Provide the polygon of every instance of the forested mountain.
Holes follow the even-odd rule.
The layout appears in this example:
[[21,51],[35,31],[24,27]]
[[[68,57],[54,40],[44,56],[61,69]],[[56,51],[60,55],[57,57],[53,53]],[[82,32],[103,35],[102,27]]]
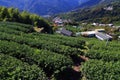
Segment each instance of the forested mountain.
[[98,2],[102,0],[51,0],[53,1],[47,0],[0,0],[0,4],[1,6],[14,7],[21,9],[19,10],[24,10],[34,13],[42,15],[46,15],[50,14],[48,15],[52,14],[65,12],[73,10],[77,8],[85,7],[87,6],[91,6],[98,3]]
[[31,0],[1,0],[0,3],[0,5],[11,7],[12,6],[18,8],[22,10],[26,10],[31,12],[43,15],[47,14],[51,14],[61,12],[65,12],[71,10],[75,7],[79,5],[78,0],[51,0],[53,1],[47,0],[35,0],[37,1]]
[[78,6],[78,8],[90,7],[97,4],[103,0],[87,0],[86,2],[81,4],[81,5]]
[[89,8],[78,9],[74,11],[70,12],[69,12],[66,14],[62,14],[58,15],[64,18],[69,18],[75,21],[90,22],[96,22],[105,23],[109,23],[113,22],[118,21],[120,20],[120,15],[119,17],[120,11],[120,4],[119,6],[120,2],[119,0],[106,0],[104,1],[99,2],[99,4]]

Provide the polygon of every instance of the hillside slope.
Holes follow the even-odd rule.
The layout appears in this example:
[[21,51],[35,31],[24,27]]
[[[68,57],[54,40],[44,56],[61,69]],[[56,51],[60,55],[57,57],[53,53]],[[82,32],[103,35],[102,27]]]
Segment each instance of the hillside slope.
[[79,5],[78,2],[78,0],[51,0],[53,1],[45,0],[38,0],[36,1],[32,0],[0,0],[0,5],[11,7],[12,6],[18,8],[22,10],[24,10],[34,13],[42,15],[53,14],[53,13],[64,12],[71,10],[75,7]]
[[[73,61],[71,56],[77,56],[84,53],[82,49],[85,49],[86,46],[84,41],[76,38],[71,37],[67,37],[58,35],[54,35],[35,33],[29,33],[28,31],[31,26],[32,28],[32,26],[24,24],[9,22],[0,22],[0,64],[0,79],[3,80],[10,80],[8,79],[17,80],[23,79],[30,80],[48,80],[47,77],[52,80],[52,79],[50,78],[54,78],[53,80],[70,80],[71,78],[77,80],[81,79],[80,78],[79,76],[81,76],[79,72],[75,72],[72,68],[74,61]],[[67,76],[69,75],[73,75],[71,77]],[[78,74],[80,75],[75,75]],[[74,39],[74,43],[73,41]]]
[[[72,37],[68,37],[60,35],[38,34],[40,33],[28,33],[29,28],[33,26],[18,23],[8,22],[0,22],[0,73],[0,79],[3,80],[81,80],[82,77],[88,80],[111,80],[109,79],[115,80],[119,80],[120,78],[119,74],[120,70],[120,51],[118,41],[114,41],[110,42],[108,46],[106,46],[106,41],[101,41],[94,38],[89,38],[77,37],[79,38]],[[76,66],[83,65],[79,67],[81,68],[76,70],[79,70],[77,71],[73,70],[74,65]],[[89,58],[87,62],[83,62],[81,61],[85,61],[81,58],[81,56]],[[87,45],[86,43],[87,40]]]
[[[109,23],[113,22],[118,21],[120,20],[119,13],[120,15],[120,5],[119,7],[120,1],[118,0],[113,0],[115,1],[111,0],[109,3],[107,0],[100,3],[100,4],[90,8],[79,9],[72,12],[66,13],[68,14],[64,14],[58,15],[65,18],[69,18],[75,21],[90,22],[96,22],[105,23]],[[110,11],[109,8],[112,8]]]

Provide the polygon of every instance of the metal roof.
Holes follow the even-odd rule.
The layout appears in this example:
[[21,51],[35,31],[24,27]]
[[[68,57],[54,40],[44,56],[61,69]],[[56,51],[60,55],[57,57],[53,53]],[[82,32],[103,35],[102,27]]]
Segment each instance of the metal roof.
[[99,32],[98,32],[95,34],[98,39],[103,40],[108,40],[112,38],[110,35]]
[[71,36],[72,34],[72,32],[67,30],[64,28],[61,30],[61,33],[67,36]]

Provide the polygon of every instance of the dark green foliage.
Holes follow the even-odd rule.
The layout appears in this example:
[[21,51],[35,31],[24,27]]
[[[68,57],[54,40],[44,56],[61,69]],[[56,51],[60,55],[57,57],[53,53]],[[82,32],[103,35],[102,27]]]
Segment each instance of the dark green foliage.
[[[49,38],[49,42],[52,42],[53,44],[53,42],[58,44],[72,47],[76,48],[85,49],[86,45],[85,47],[86,44],[85,41],[79,39],[75,39],[72,37],[67,37],[56,35],[43,34],[35,33],[30,34],[26,34],[24,33],[28,32],[28,28],[26,28],[30,26],[28,25],[24,25],[24,26],[17,23],[18,24],[13,23],[15,24],[7,23],[7,24],[3,22],[0,24],[0,32],[4,32],[10,34],[14,34],[19,35],[23,37],[31,38],[37,40],[41,41],[40,40],[48,41],[48,36]],[[8,24],[10,25],[7,25]]]
[[47,78],[44,73],[43,70],[38,67],[39,66],[34,65],[30,65],[15,58],[7,55],[2,55],[4,54],[0,53],[0,79],[3,80],[47,80]]
[[[47,79],[42,72],[41,67],[45,73],[50,79],[53,78],[53,80],[79,80],[81,73],[77,72],[75,72],[72,68],[73,62],[77,62],[79,56],[77,55],[84,55],[91,59],[95,59],[89,61],[84,64],[83,63],[82,72],[83,76],[84,76],[89,80],[119,80],[119,68],[120,62],[119,64],[120,56],[119,58],[120,49],[119,51],[120,44],[118,44],[119,42],[114,41],[109,43],[106,47],[105,45],[106,41],[101,41],[91,38],[85,38],[81,37],[77,38],[73,37],[69,37],[58,35],[41,34],[35,33],[28,33],[28,28],[32,26],[28,25],[22,24],[17,23],[5,22],[0,22],[0,55],[4,55],[7,57],[5,58],[1,58],[0,56],[0,77],[4,80],[8,80],[12,79],[13,80],[17,79],[21,79],[21,76],[18,75],[26,76],[24,80],[38,80],[35,78],[38,78],[38,74],[43,74],[43,76],[40,76],[40,80],[44,80],[43,77],[44,76],[45,80]],[[2,68],[1,64],[6,63],[9,65],[3,66]],[[15,67],[14,72],[11,71],[11,67],[12,69]],[[9,59],[8,59],[11,55],[11,57],[9,61]],[[88,42],[90,43],[86,43],[86,41]],[[14,60],[11,59],[12,58],[14,58]],[[27,67],[25,66],[23,65],[27,65]],[[37,67],[38,65],[40,68]],[[20,68],[20,70],[17,69]],[[75,78],[72,77],[75,76]],[[76,57],[71,57],[74,56]],[[7,75],[8,77],[5,76]]]
[[[10,8],[0,7],[0,21],[4,21],[17,22],[27,24],[34,25],[35,26],[42,27],[45,29],[43,31],[47,33],[52,33],[52,29],[47,21],[42,18],[39,16],[35,14],[31,14],[25,11],[21,12],[20,13],[18,9]],[[35,23],[37,24],[34,24]]]
[[35,49],[28,47],[30,46],[22,45],[18,44],[14,42],[2,41],[0,41],[0,53],[6,54],[17,58],[21,60],[30,64],[35,64],[41,67],[48,73],[52,72],[51,74],[56,71],[61,69],[63,67],[68,67],[72,65],[72,60],[70,58],[63,55],[58,54],[54,53],[44,50]]
[[82,77],[81,72],[78,72],[74,70],[71,68],[67,68],[63,70],[58,74],[53,75],[57,78],[55,79],[52,80],[81,80]]
[[[48,37],[49,37],[49,39],[58,43],[69,46],[82,49],[85,49],[86,45],[86,42],[85,41],[78,38],[73,37],[69,37],[58,35],[53,35],[43,34],[33,33],[36,38],[37,36],[37,39],[39,35],[43,37],[44,39]],[[41,38],[39,38],[39,39],[40,39]]]
[[108,44],[106,47],[106,41],[100,41],[95,39],[91,39],[91,41],[89,38],[89,44],[90,42],[89,46],[90,50],[86,53],[85,54],[86,56],[92,59],[95,59],[107,61],[109,62],[110,61],[119,61],[120,59],[120,48],[119,50],[120,44],[116,41],[108,42]]
[[81,71],[85,79],[86,80],[119,80],[120,78],[119,76],[120,70],[119,71],[120,65],[120,51],[119,47],[120,47],[119,41],[117,42],[118,41],[114,41],[108,42],[108,45],[106,45],[106,41],[102,41],[92,38],[82,38],[89,43],[87,43],[87,44],[89,48],[89,50],[86,54],[85,52],[85,56],[89,58],[90,59],[86,62],[82,64],[82,68]]
[[75,55],[82,54],[84,53],[80,50],[82,49],[72,48],[70,46],[66,46],[54,43],[50,41],[51,42],[49,42],[45,40],[44,40],[40,39],[42,40],[33,39],[25,37],[19,36],[12,34],[0,33],[1,36],[0,37],[1,40],[5,40],[12,41],[16,42],[20,44],[25,44],[30,46],[34,48],[43,49],[52,51],[58,53],[66,55]]
[[[0,22],[0,53],[9,56],[11,56],[18,60],[29,64],[30,65],[36,65],[43,69],[43,70],[47,76],[48,77],[53,77],[53,75],[55,79],[59,79],[56,77],[60,77],[62,71],[64,74],[64,72],[67,68],[71,68],[72,70],[73,61],[70,56],[71,55],[75,55],[77,56],[84,53],[82,50],[84,50],[86,46],[86,42],[79,39],[70,37],[67,37],[56,35],[41,34],[35,33],[28,33],[29,29],[29,27],[33,27],[32,26],[18,23],[4,22]],[[14,75],[15,74],[11,75],[14,76]],[[67,75],[65,75],[66,78]],[[31,80],[33,79],[28,79]],[[44,80],[43,78],[42,80]],[[22,70],[21,71],[22,73]],[[17,76],[17,73],[16,74]]]
[[[22,25],[18,23],[5,22],[0,22],[0,28],[6,29],[7,27],[8,29],[8,33],[10,28],[10,31],[12,28],[13,32],[18,31],[24,32],[25,33],[29,33],[30,32],[30,28],[32,28],[32,26],[30,25],[25,25],[27,24]],[[9,25],[8,26],[8,24],[9,24]],[[15,27],[15,25],[16,25],[16,26]],[[2,30],[1,29],[1,31],[2,31]],[[7,32],[7,31],[6,30],[6,32]]]
[[82,69],[82,73],[87,80],[120,80],[120,62],[119,61],[117,62],[106,62],[99,60],[101,61],[95,60],[91,60],[87,61],[87,62],[83,64]]

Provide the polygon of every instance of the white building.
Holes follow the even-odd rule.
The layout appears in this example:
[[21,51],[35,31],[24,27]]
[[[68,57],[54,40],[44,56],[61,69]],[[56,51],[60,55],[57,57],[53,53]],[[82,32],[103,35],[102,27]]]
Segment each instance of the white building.
[[84,32],[81,32],[82,37],[83,36],[90,37],[94,37],[96,32],[94,31],[88,31]]
[[106,26],[106,24],[99,24],[99,26]]
[[109,7],[104,8],[104,10],[112,11],[113,10],[113,6],[109,6]]
[[93,26],[98,26],[100,24],[98,23],[92,23]]
[[114,25],[112,24],[106,24],[107,26],[112,27]]

